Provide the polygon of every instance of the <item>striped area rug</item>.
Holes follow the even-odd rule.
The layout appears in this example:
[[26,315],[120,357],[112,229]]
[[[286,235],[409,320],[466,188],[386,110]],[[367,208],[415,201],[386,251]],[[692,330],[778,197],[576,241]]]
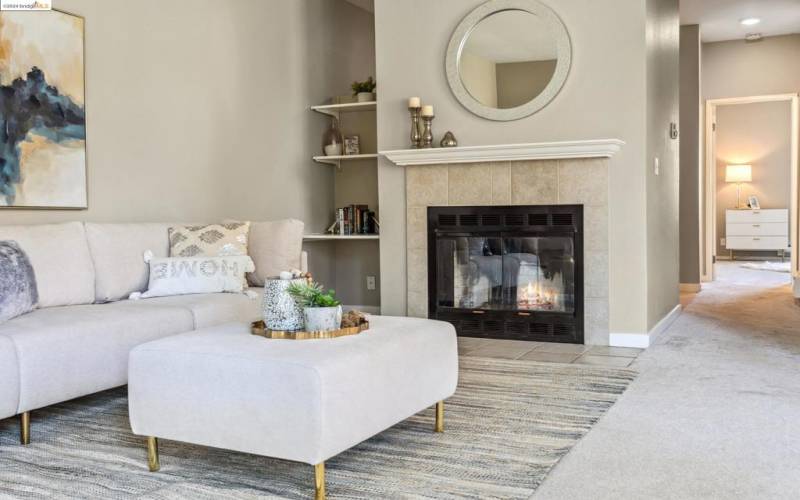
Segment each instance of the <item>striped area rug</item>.
[[[556,464],[613,404],[636,375],[635,371],[572,365],[462,357],[458,392],[446,402],[445,434],[433,434],[433,409],[426,410],[327,462],[328,498],[379,499],[422,498],[527,499]],[[19,446],[17,419],[0,420],[0,498],[119,499],[194,499],[313,498],[313,468],[307,465],[168,441],[161,441],[161,472],[148,473],[143,439],[131,434],[127,418],[127,393],[124,387],[40,410],[33,414],[31,446]]]

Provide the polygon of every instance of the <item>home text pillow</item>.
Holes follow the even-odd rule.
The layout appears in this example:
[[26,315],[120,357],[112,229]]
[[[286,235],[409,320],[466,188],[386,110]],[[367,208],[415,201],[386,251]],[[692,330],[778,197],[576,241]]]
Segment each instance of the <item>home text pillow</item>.
[[38,293],[34,271],[26,254],[15,241],[0,241],[0,323],[35,309],[38,301]]
[[249,226],[250,222],[232,222],[230,223],[173,227],[169,228],[170,256],[175,257],[247,255]]
[[142,293],[135,292],[130,295],[131,299],[187,294],[228,292],[241,293],[245,291],[246,286],[245,273],[253,271],[255,267],[252,260],[249,256],[202,257],[187,257],[153,258],[151,252],[145,252],[145,259],[150,264],[150,272],[148,290]]

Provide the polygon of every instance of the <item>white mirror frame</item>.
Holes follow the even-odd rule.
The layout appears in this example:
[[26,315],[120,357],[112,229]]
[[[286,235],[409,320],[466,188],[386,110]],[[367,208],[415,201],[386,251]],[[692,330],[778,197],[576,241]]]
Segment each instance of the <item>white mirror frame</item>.
[[[484,118],[497,121],[509,121],[524,118],[542,109],[556,96],[563,86],[569,73],[571,61],[571,43],[565,25],[552,9],[537,0],[489,0],[471,11],[459,24],[454,31],[447,48],[445,65],[446,75],[451,89],[458,101],[471,112]],[[558,57],[554,73],[550,81],[540,94],[525,104],[512,108],[499,109],[487,106],[474,98],[464,86],[458,70],[460,54],[472,30],[483,20],[493,14],[509,10],[522,10],[537,16],[549,25],[556,38],[557,52]]]

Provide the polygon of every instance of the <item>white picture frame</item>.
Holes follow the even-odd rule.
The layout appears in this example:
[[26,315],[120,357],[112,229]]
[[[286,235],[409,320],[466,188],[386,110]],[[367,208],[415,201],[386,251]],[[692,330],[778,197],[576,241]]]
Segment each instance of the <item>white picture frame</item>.
[[748,204],[751,209],[756,210],[760,209],[760,205],[757,196],[753,195],[749,195],[751,196],[748,196]]

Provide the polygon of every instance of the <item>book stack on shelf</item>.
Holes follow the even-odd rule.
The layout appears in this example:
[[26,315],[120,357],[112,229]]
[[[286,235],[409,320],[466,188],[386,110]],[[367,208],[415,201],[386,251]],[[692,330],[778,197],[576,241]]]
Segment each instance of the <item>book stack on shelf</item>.
[[375,212],[370,210],[367,205],[349,205],[349,206],[338,208],[335,213],[335,221],[330,227],[328,233],[337,234],[342,236],[355,235],[365,235],[378,234],[379,224],[375,216]]

